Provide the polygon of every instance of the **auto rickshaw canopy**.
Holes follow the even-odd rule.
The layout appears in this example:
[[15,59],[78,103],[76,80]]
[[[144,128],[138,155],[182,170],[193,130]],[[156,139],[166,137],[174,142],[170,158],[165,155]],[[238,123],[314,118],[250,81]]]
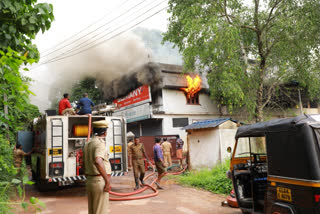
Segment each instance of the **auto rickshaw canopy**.
[[236,134],[236,139],[243,137],[265,137],[266,139],[267,160],[268,166],[268,175],[269,175],[294,179],[311,180],[320,180],[320,115],[302,115],[292,118],[278,119],[239,127]]

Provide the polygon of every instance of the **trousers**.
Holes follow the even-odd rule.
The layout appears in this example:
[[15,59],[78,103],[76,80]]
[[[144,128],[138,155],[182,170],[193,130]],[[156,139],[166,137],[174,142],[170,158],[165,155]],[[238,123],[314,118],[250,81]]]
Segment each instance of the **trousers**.
[[88,196],[88,213],[91,214],[108,214],[109,212],[109,193],[103,191],[105,184],[105,182],[102,176],[89,176],[87,177],[86,188]]
[[145,172],[145,168],[144,161],[143,159],[138,159],[140,160],[132,160],[133,169],[134,173],[134,177],[137,178],[139,178],[139,173],[142,174],[146,173]]
[[166,165],[168,167],[172,165],[171,154],[170,152],[164,152],[164,162]]

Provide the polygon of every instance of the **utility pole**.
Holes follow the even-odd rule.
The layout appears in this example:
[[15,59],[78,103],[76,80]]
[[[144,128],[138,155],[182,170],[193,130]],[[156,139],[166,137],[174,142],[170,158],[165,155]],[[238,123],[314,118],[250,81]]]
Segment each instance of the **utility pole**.
[[[5,102],[4,107],[4,111],[5,119],[8,119],[8,105],[6,103],[8,100],[7,95],[8,94],[4,93],[4,104]],[[6,130],[7,128],[6,137],[9,142],[9,127],[7,124],[7,126]]]
[[301,116],[303,113],[302,105],[301,96],[300,90],[298,87],[299,100],[300,112]]

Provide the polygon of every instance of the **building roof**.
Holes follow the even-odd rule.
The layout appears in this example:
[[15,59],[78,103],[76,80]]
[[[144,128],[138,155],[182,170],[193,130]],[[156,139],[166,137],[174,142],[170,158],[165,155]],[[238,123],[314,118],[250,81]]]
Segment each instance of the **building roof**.
[[199,75],[202,80],[201,87],[203,89],[209,89],[209,88],[205,74],[200,75],[202,74],[196,72],[192,73],[183,73],[183,67],[178,65],[172,65],[168,64],[158,63],[159,66],[161,71],[162,81],[162,87],[164,88],[175,89],[184,88],[188,87],[187,83],[186,76],[189,75],[194,78],[197,74]]
[[188,130],[199,129],[210,128],[214,128],[220,125],[225,122],[230,120],[234,122],[238,122],[229,118],[219,118],[217,119],[213,119],[207,120],[196,122],[195,122],[181,129]]
[[268,133],[275,132],[285,132],[289,130],[297,130],[297,127],[307,126],[309,125],[315,128],[320,128],[320,116],[318,115],[299,115],[299,116],[292,118],[286,118],[276,119],[268,121],[243,126],[239,127],[236,134],[236,138],[245,137],[259,137],[264,136]]

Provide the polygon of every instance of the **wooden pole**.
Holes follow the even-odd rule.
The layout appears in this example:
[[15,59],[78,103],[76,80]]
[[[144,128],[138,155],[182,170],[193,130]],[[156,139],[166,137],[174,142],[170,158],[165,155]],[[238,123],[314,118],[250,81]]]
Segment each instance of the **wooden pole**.
[[301,96],[300,89],[298,89],[299,101],[300,113],[302,116],[303,112],[303,110],[302,107],[303,109],[302,105]]
[[191,170],[191,166],[190,153],[190,149],[189,134],[191,133],[187,132],[187,161],[188,169]]

